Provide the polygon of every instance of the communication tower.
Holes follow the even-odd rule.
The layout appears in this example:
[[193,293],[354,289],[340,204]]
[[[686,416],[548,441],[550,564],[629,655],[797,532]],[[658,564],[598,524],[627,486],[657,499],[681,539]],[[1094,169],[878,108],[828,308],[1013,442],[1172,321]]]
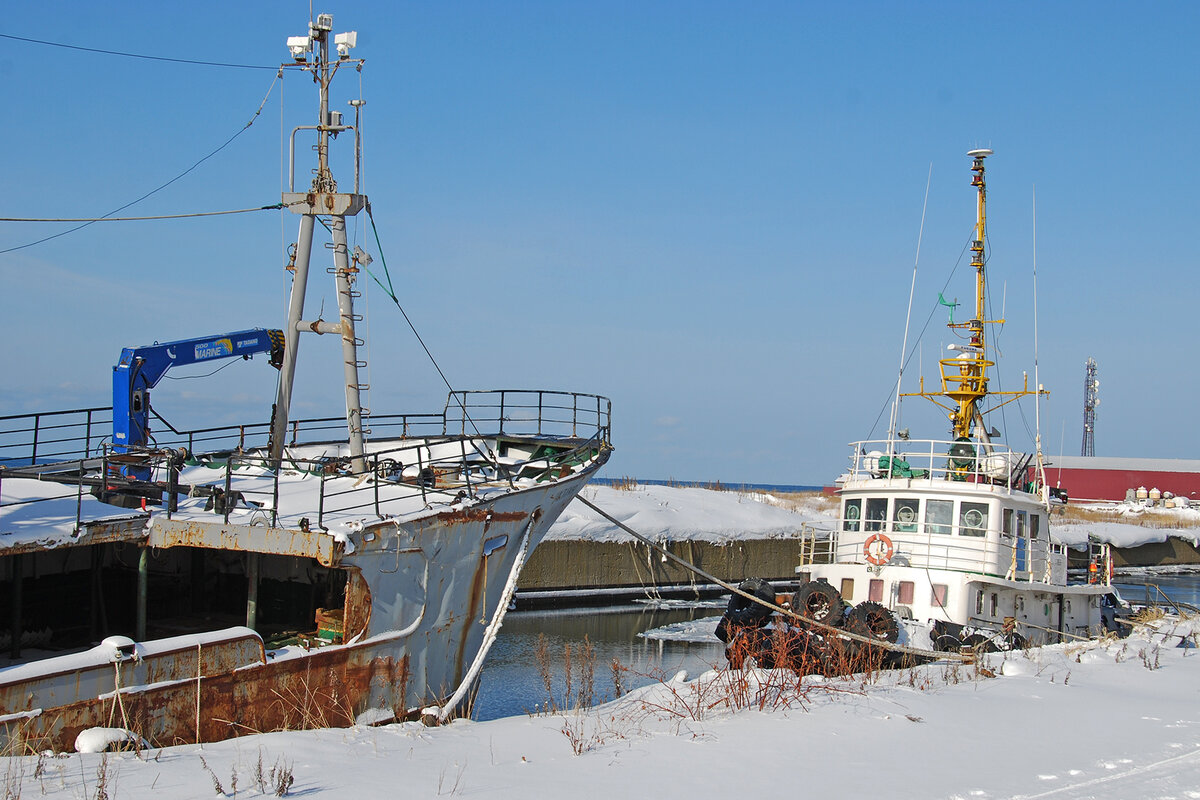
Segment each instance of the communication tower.
[[1097,364],[1093,358],[1089,358],[1086,363],[1085,377],[1084,418],[1083,440],[1081,452],[1082,456],[1094,456],[1094,438],[1096,409],[1099,404],[1098,392],[1099,382],[1097,378]]

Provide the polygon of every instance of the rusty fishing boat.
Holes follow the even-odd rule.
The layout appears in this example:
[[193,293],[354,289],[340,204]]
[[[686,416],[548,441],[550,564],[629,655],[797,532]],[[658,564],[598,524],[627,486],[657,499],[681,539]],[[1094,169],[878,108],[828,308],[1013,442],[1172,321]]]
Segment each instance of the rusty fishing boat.
[[[446,720],[464,707],[510,602],[521,565],[562,510],[610,456],[610,402],[599,395],[539,390],[451,391],[442,411],[428,414],[371,414],[362,407],[356,282],[371,257],[347,242],[346,219],[371,208],[360,190],[361,100],[351,100],[353,122],[330,108],[330,85],[340,70],[361,70],[354,32],[334,34],[331,15],[320,14],[303,35],[287,39],[292,60],[283,66],[311,74],[320,94],[317,121],[292,132],[315,138],[313,183],[297,190],[294,175],[281,204],[300,218],[288,268],[292,275],[288,316],[281,330],[253,329],[125,349],[113,371],[113,406],[4,417],[0,430],[0,645],[10,665],[0,670],[0,727],[10,752],[72,749],[85,731],[89,741],[139,741],[157,745],[218,740],[252,732],[409,719]],[[171,366],[262,355],[280,370],[277,394],[265,422],[197,431],[172,428],[150,405],[150,390]],[[311,332],[341,337],[346,418],[296,419],[289,413],[300,339]],[[305,299],[317,223],[330,231],[327,251],[338,298],[338,321],[305,318]],[[354,189],[340,190],[330,166],[329,149],[338,135],[354,144]]]

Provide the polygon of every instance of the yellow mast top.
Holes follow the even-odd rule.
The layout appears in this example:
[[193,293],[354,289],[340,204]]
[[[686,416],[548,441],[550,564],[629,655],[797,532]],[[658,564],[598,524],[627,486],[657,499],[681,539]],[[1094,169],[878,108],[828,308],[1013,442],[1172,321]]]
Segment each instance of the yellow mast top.
[[[974,313],[969,321],[956,323],[951,321],[947,327],[967,332],[967,344],[951,344],[949,349],[958,351],[958,356],[940,359],[941,379],[941,392],[925,392],[922,380],[921,391],[902,395],[926,397],[947,410],[955,439],[971,439],[973,430],[984,440],[989,439],[982,420],[981,401],[989,394],[987,369],[995,364],[986,357],[985,325],[989,323],[1003,323],[1004,319],[988,321],[985,317],[986,295],[986,185],[984,160],[994,152],[989,149],[978,149],[967,152],[973,160],[971,185],[977,189],[977,218],[974,238],[971,245],[972,264],[976,272],[976,300]],[[1012,395],[1001,405],[1032,392],[1026,387],[1018,392],[996,392],[991,394]],[[950,403],[939,402],[939,398],[946,398]]]

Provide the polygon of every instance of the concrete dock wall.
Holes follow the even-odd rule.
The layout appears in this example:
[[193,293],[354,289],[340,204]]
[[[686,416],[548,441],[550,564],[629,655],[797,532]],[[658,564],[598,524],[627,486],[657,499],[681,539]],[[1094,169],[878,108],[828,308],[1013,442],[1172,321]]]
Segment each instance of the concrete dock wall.
[[[596,542],[583,540],[554,540],[541,543],[529,557],[518,582],[518,591],[529,592],[679,585],[684,586],[706,582],[641,543]],[[678,541],[665,544],[669,551],[722,580],[735,583],[751,576],[774,581],[795,580],[794,570],[800,560],[800,542],[795,539],[753,539],[724,544],[700,541]],[[1190,540],[1171,538],[1166,541],[1129,548],[1115,548],[1115,566],[1155,566],[1200,563],[1200,553]]]
[[[596,542],[577,540],[555,540],[542,543],[533,551],[520,576],[517,587],[522,591],[649,586],[701,583],[705,581],[641,543]],[[756,539],[724,544],[699,541],[668,542],[665,546],[670,552],[723,580],[737,582],[750,577],[773,579],[795,579],[794,569],[799,562],[799,541],[794,539]]]

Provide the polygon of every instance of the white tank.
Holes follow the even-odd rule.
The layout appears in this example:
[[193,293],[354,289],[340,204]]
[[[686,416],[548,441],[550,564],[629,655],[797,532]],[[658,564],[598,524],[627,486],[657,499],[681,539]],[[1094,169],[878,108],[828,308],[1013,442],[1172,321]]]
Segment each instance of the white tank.
[[1136,495],[1135,495],[1138,500],[1144,500],[1148,498],[1148,490],[1143,486],[1139,486],[1136,491]]
[[1148,498],[1156,502],[1162,498],[1162,494],[1158,488],[1154,487],[1149,490]]

